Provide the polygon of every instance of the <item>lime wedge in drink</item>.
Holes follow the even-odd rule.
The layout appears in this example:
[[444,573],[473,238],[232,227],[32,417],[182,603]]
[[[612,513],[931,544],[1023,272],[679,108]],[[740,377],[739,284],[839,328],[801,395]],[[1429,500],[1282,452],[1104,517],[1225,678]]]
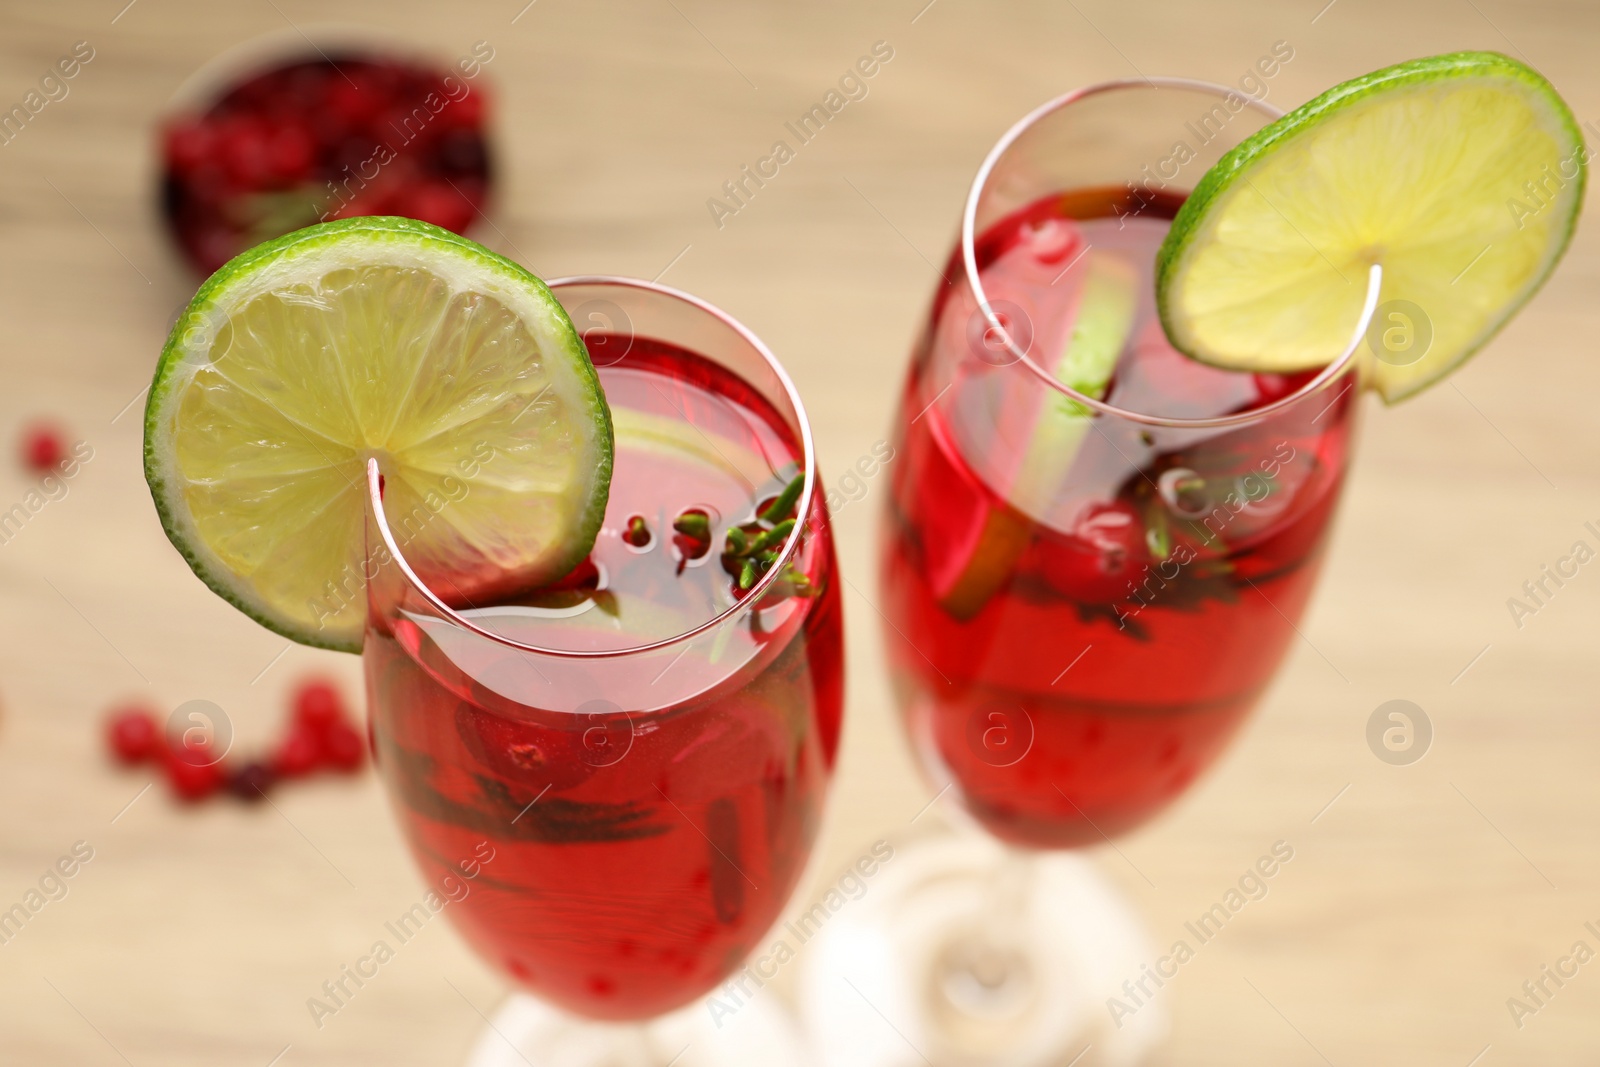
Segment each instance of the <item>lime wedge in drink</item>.
[[609,411],[583,343],[551,292],[527,270],[451,232],[404,218],[362,217],[307,228],[242,253],[207,280],[180,318],[160,358],[146,408],[144,457],[147,480],[167,534],[206,585],[264,625],[300,643],[359,652],[365,616],[365,462],[375,456],[385,477],[385,511],[408,560],[442,595],[462,603],[508,581],[531,586],[559,578],[588,555],[604,516],[614,449]]
[[[1004,505],[951,510],[953,514],[970,516],[963,529],[951,533],[966,544],[945,554],[948,566],[934,568],[930,577],[943,607],[957,618],[971,618],[1009,577],[1032,538],[1038,517],[1048,513],[1092,424],[1093,413],[1073,399],[1046,389]],[[1085,252],[1084,279],[1078,294],[1065,344],[1048,370],[1063,384],[1096,400],[1103,398],[1134,327],[1140,276],[1130,263],[1113,252],[1091,249]]]
[[1548,276],[1568,244],[1582,203],[1587,157],[1577,122],[1549,82],[1528,66],[1496,53],[1464,52],[1410,61],[1339,85],[1262,129],[1229,152],[1205,175],[1173,221],[1157,259],[1157,302],[1171,344],[1194,359],[1230,369],[1283,372],[1322,366],[1341,356],[1361,315],[1369,265],[1381,264],[1383,280],[1378,316],[1362,357],[1365,377],[1388,402],[1411,395],[1447,374],[1493,336]]
[[[1138,304],[1139,274],[1129,262],[1113,253],[1098,255],[1090,251],[1067,345],[1053,369],[1054,376],[1069,388],[1097,400],[1103,399],[1120,356],[1132,333]],[[1075,400],[1047,392],[1009,496],[1011,502],[1033,515],[1044,515],[1053,504],[1082,441],[1090,430],[1093,412]]]

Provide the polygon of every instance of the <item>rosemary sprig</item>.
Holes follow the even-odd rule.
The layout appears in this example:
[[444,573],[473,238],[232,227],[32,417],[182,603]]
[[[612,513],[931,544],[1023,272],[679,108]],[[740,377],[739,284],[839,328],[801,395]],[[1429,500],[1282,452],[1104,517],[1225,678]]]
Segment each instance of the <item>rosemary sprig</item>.
[[747,553],[754,555],[768,554],[775,555],[778,548],[782,547],[795,525],[795,519],[786,519],[770,529],[759,534],[749,543]]
[[705,512],[697,510],[690,510],[682,513],[674,520],[673,527],[676,532],[696,541],[703,542],[710,542],[711,534],[709,517]]
[[803,489],[804,479],[804,471],[796,474],[779,495],[758,517],[764,523],[775,524],[788,517],[795,507]]
[[[797,524],[794,512],[804,486],[804,471],[796,474],[773,501],[757,515],[755,523],[731,527],[727,532],[722,556],[725,569],[736,575],[739,590],[750,590],[762,575],[773,566]],[[815,596],[817,591],[808,577],[789,564],[785,568],[781,586],[786,593],[804,597]]]

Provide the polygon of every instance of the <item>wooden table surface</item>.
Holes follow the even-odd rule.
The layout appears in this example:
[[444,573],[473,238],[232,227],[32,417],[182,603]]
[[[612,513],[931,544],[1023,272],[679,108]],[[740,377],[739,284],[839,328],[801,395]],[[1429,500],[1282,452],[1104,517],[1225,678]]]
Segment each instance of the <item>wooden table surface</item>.
[[[293,681],[316,670],[359,684],[355,658],[286,645],[214,597],[194,579],[161,533],[140,473],[140,403],[169,320],[195,284],[169,253],[152,210],[153,121],[192,71],[240,41],[336,21],[375,28],[451,58],[486,40],[497,101],[504,192],[485,240],[545,276],[596,271],[657,277],[719,303],[762,335],[792,370],[811,410],[825,471],[836,476],[886,434],[907,352],[976,165],[998,134],[1033,104],[1083,82],[1160,72],[1234,83],[1279,40],[1294,48],[1269,97],[1292,106],[1335,82],[1404,58],[1472,47],[1523,55],[1558,84],[1581,120],[1600,119],[1600,9],[1577,0],[1325,1],[981,4],[973,0],[735,4],[710,0],[381,2],[87,0],[7,6],[0,16],[0,109],[20,101],[55,61],[86,40],[95,56],[17,138],[0,146],[0,445],[31,415],[59,416],[93,457],[0,551],[0,910],[20,901],[78,841],[94,855],[0,952],[0,1063],[266,1066],[358,1064],[457,1064],[506,989],[445,926],[426,930],[319,1031],[305,1001],[422,893],[374,777],[286,789],[271,808],[218,803],[183,811],[144,775],[108,767],[98,724],[114,701],[215,701],[247,747],[267,744]],[[1295,862],[1163,992],[1176,1024],[1163,1064],[1581,1064],[1600,1053],[1600,962],[1584,967],[1519,1026],[1506,1002],[1600,926],[1600,724],[1594,635],[1600,567],[1586,568],[1518,627],[1505,602],[1600,523],[1600,364],[1592,358],[1600,241],[1591,225],[1533,306],[1453,381],[1393,410],[1370,404],[1334,546],[1302,635],[1261,708],[1225,759],[1173,812],[1095,858],[1167,944],[1279,838],[1294,845]],[[849,726],[813,891],[878,837],[900,833],[931,795],[912,767],[886,685],[877,616],[861,594],[849,593]],[[705,203],[880,40],[894,49],[869,90],[720,228]],[[1364,742],[1368,715],[1391,698],[1415,701],[1433,722],[1432,750],[1410,767],[1380,763]],[[881,477],[836,516],[842,560],[855,588],[871,597]],[[31,482],[12,461],[0,462],[0,510],[25,499]]]

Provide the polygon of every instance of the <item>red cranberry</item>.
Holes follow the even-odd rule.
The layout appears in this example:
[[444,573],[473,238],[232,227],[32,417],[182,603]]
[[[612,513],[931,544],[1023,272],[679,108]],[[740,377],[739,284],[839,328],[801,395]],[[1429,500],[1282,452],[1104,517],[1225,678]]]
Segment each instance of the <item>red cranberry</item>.
[[212,129],[203,121],[185,121],[168,128],[165,135],[165,157],[172,170],[180,174],[187,175],[205,163],[214,149],[215,138]]
[[296,726],[320,735],[345,719],[345,711],[341,697],[333,685],[325,681],[312,681],[302,685],[296,694],[294,702],[294,721]]
[[407,192],[401,211],[403,215],[458,232],[466,229],[471,222],[476,211],[475,206],[449,185],[444,183],[428,182],[419,184]]
[[214,760],[208,747],[196,744],[177,749],[166,749],[163,766],[170,784],[180,799],[191,802],[201,800],[215,792],[224,782],[225,774],[219,762]]
[[485,107],[485,96],[482,90],[470,90],[459,99],[451,101],[444,107],[437,120],[453,128],[476,128],[482,125]]
[[113,753],[121,763],[132,765],[147,761],[159,751],[161,744],[159,729],[155,717],[149,712],[141,708],[128,708],[113,713],[108,723],[108,737]]
[[341,721],[333,724],[323,737],[323,753],[326,761],[332,768],[349,774],[359,769],[364,761],[365,745],[363,736],[347,723]]
[[222,144],[223,160],[231,179],[247,189],[259,189],[271,179],[267,128],[264,124],[252,118],[238,118],[230,121],[225,127]]
[[269,763],[262,761],[251,761],[228,775],[226,785],[230,793],[247,802],[258,802],[264,799],[266,794],[278,780],[278,776]]
[[30,427],[24,434],[22,445],[23,460],[30,469],[42,473],[54,472],[66,459],[67,449],[60,431],[54,426],[41,423]]
[[285,778],[302,777],[312,772],[321,764],[324,754],[321,739],[309,730],[298,726],[292,729],[273,759],[273,766],[278,775]]
[[467,704],[460,704],[456,716],[457,733],[479,763],[504,779],[522,784],[536,790],[551,786],[559,790],[574,786],[594,772],[593,757],[585,761],[583,725],[575,720],[571,729],[506,718]]
[[[324,106],[331,69],[325,64],[314,62],[295,64],[281,72],[281,85],[269,103],[269,108],[275,115],[290,116],[302,116],[319,110]],[[344,79],[338,79],[342,85]]]
[[310,173],[314,160],[314,144],[307,131],[295,125],[285,125],[272,134],[268,144],[268,164],[279,182],[292,183],[305,179]]
[[1082,603],[1109,604],[1130,596],[1130,583],[1137,589],[1151,561],[1143,523],[1137,509],[1127,501],[1093,504],[1083,511],[1067,537],[1049,544],[1043,561],[1046,578],[1058,592]]
[[357,128],[371,120],[388,101],[387,94],[369,78],[347,80],[336,76],[328,86],[326,101],[328,111],[348,129]]

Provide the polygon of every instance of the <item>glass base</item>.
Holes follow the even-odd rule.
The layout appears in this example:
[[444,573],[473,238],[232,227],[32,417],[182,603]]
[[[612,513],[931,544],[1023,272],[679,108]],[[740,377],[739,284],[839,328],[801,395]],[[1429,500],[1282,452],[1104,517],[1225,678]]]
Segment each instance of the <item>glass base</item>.
[[803,1051],[803,1040],[787,1010],[772,995],[759,995],[714,1018],[706,1002],[698,1002],[666,1016],[640,1023],[607,1023],[584,1019],[557,1010],[526,994],[514,993],[500,1008],[474,1046],[466,1067],[745,1067],[756,1062],[766,1067],[804,1067],[812,1061]]
[[826,1067],[892,1067],[925,1061],[938,1067],[1131,1067],[1144,1061],[1167,1035],[1169,1020],[1161,989],[1134,1010],[1112,1012],[1109,997],[1129,1004],[1123,982],[1140,980],[1159,954],[1134,911],[1094,865],[1072,852],[1020,852],[976,834],[953,834],[900,843],[862,898],[839,909],[804,950],[798,1006],[818,1062]]

